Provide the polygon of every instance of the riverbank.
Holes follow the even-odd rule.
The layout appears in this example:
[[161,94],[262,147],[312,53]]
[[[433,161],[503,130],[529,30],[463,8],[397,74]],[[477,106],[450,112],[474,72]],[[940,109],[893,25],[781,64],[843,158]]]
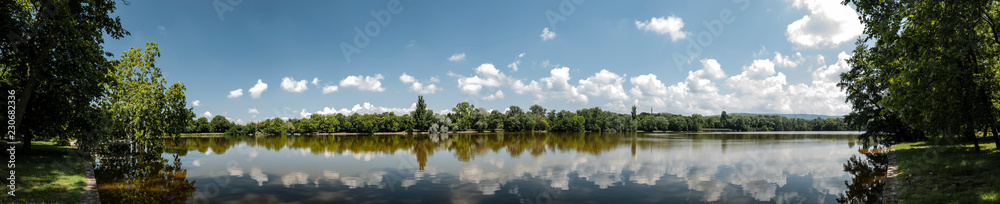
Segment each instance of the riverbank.
[[[86,185],[85,168],[83,155],[76,148],[65,146],[54,146],[52,142],[33,141],[31,153],[23,152],[20,144],[17,145],[15,155],[15,178],[17,191],[15,191],[16,196],[3,195],[0,199],[0,203],[81,203],[82,193]],[[4,170],[2,176],[7,178],[11,175],[8,170]],[[3,158],[9,158],[9,152],[5,151]],[[7,194],[8,189],[5,185],[3,194]],[[9,184],[6,179],[3,184]]]
[[[982,140],[980,144],[982,151],[977,153],[971,143],[957,143],[949,145],[934,145],[933,141],[918,142],[897,144],[893,146],[898,176],[893,179],[898,185],[898,203],[995,203],[1000,202],[1000,153],[992,141],[987,143]],[[892,193],[890,189],[888,193]]]

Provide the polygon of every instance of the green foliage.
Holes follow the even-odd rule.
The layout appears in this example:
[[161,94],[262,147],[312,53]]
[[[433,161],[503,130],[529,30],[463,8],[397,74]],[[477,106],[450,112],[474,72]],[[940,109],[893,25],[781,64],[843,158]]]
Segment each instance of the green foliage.
[[233,126],[233,123],[221,115],[216,115],[211,119],[210,126],[210,132],[217,133],[225,132],[226,131],[231,127]]
[[180,83],[173,84],[169,89],[165,87],[166,81],[161,72],[160,68],[156,66],[155,61],[160,54],[157,43],[146,43],[146,47],[142,49],[132,48],[123,54],[121,58],[112,62],[114,68],[109,74],[112,80],[103,86],[109,92],[96,104],[110,120],[112,132],[109,136],[114,140],[128,138],[135,139],[138,143],[146,145],[158,143],[159,138],[166,135],[175,136],[182,132],[184,126],[194,115],[186,105],[184,93],[184,85]]
[[279,118],[272,118],[264,121],[260,124],[260,128],[262,133],[268,135],[286,135],[288,132],[288,126],[285,121]]
[[416,109],[409,114],[413,118],[414,124],[414,128],[420,131],[428,130],[429,126],[435,121],[433,111],[426,108],[426,105],[422,95],[418,96],[418,100],[417,104]]
[[848,99],[854,109],[849,119],[854,126],[868,128],[868,133],[861,136],[866,139],[883,137],[890,141],[904,141],[923,138],[921,134],[908,134],[911,128],[924,133],[953,137],[963,136],[979,146],[973,132],[985,126],[997,126],[1000,113],[1000,37],[997,22],[1000,18],[998,1],[933,1],[911,2],[864,0],[848,0],[844,2],[854,4],[865,27],[865,34],[857,43],[857,47],[851,60],[852,71],[842,74],[840,86],[848,92]]
[[57,1],[26,0],[22,1],[3,1],[0,5],[0,29],[0,74],[0,85],[6,90],[17,90],[16,117],[18,134],[22,136],[26,150],[30,151],[32,137],[38,136],[66,134],[70,137],[88,140],[103,139],[104,134],[85,134],[90,130],[102,128],[108,123],[105,116],[94,105],[102,95],[108,93],[105,84],[110,82],[113,69],[108,59],[112,54],[103,50],[104,36],[118,39],[130,34],[122,27],[119,18],[111,16],[116,8],[115,0]]

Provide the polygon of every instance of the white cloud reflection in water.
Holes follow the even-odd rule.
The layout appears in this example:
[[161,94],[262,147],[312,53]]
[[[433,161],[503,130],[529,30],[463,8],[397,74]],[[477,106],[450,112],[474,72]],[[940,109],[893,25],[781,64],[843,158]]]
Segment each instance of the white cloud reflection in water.
[[[769,201],[781,203],[824,202],[811,195],[833,196],[846,191],[845,181],[851,178],[842,168],[842,164],[858,151],[848,147],[848,139],[809,139],[777,140],[657,138],[637,138],[653,145],[637,148],[633,156],[629,138],[619,145],[598,155],[572,150],[556,150],[546,147],[546,152],[537,156],[523,155],[512,158],[506,149],[480,152],[467,162],[456,161],[454,150],[436,148],[422,171],[415,167],[416,156],[411,150],[395,150],[387,152],[311,152],[303,148],[290,151],[308,159],[287,158],[282,154],[282,164],[257,165],[273,162],[277,152],[260,147],[242,146],[233,148],[253,148],[254,166],[248,175],[261,186],[267,184],[268,174],[281,176],[282,185],[289,188],[312,187],[325,188],[334,187],[391,189],[395,191],[408,190],[425,182],[450,185],[455,191],[457,186],[469,185],[480,194],[486,196],[508,193],[517,194],[518,188],[513,182],[538,180],[548,187],[560,191],[591,188],[572,181],[581,180],[599,189],[638,185],[643,186],[655,186],[675,184],[686,186],[688,190],[701,192],[699,200],[705,202],[724,201],[734,191],[758,201]],[[810,189],[781,189],[790,183],[789,178],[794,177],[812,181],[802,184],[811,184]],[[213,157],[199,156],[202,164],[210,163]],[[243,175],[242,169],[230,169],[231,175]],[[449,144],[449,139],[434,138],[440,144]],[[801,191],[814,192],[807,198]],[[300,187],[294,184],[313,184]],[[191,172],[196,178],[198,172]]]

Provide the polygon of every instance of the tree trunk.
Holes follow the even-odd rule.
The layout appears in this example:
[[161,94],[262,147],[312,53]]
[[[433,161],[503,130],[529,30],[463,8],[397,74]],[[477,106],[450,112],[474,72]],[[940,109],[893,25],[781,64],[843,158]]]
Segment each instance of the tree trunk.
[[[15,116],[15,130],[24,133],[29,132],[23,130],[22,127],[23,118],[28,109],[27,106],[34,90],[33,90],[36,82],[36,78],[31,74],[31,67],[30,63],[27,67],[27,85],[23,94],[17,104]],[[30,134],[22,134],[21,138],[22,142],[22,147],[24,152],[30,152],[31,148],[31,140],[34,137]]]
[[980,148],[977,137],[976,136],[976,131],[974,130],[970,131],[966,131],[966,137],[972,139],[975,149],[976,152],[980,152]]
[[1000,149],[1000,135],[998,135],[998,128],[997,126],[993,126],[992,129],[992,133],[994,137],[995,143],[997,149]]

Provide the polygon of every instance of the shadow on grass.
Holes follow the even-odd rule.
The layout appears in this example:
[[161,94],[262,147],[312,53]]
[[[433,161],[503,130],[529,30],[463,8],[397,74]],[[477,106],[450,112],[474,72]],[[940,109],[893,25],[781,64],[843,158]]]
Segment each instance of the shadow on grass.
[[977,152],[970,141],[956,141],[947,145],[936,145],[932,142],[903,143],[895,146],[899,170],[899,180],[901,195],[900,199],[902,203],[993,203],[1000,202],[997,195],[1000,187],[1000,154],[994,143],[980,143],[982,151]]
[[[83,155],[73,147],[53,146],[52,143],[34,141],[31,152],[24,152],[20,144],[16,145],[14,168],[3,170],[4,186],[4,196],[0,199],[0,203],[79,203],[85,184],[85,171]],[[16,187],[15,196],[11,196],[7,193],[10,189],[5,185],[9,183],[10,170],[15,170],[14,174]],[[3,158],[9,159],[10,154],[6,149],[10,147],[5,145]]]

